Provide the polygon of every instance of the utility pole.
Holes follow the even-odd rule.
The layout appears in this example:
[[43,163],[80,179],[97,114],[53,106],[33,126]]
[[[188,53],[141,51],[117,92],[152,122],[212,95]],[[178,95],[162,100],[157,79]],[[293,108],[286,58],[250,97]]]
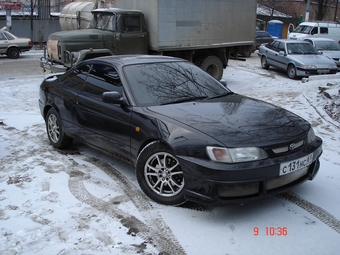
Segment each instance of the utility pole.
[[310,7],[310,0],[307,0],[306,13],[305,17],[305,21],[308,22],[309,21]]
[[337,0],[336,3],[335,12],[334,21],[337,21],[337,12],[339,0]]

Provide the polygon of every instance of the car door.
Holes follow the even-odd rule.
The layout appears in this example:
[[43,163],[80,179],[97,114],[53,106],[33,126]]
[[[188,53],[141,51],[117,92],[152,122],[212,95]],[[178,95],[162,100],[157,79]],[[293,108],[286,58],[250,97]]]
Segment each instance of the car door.
[[266,51],[265,53],[267,58],[267,62],[268,64],[276,67],[276,57],[278,52],[277,51],[278,42],[276,41],[271,43],[266,46]]
[[118,49],[120,55],[125,54],[147,54],[148,50],[148,42],[147,33],[144,28],[143,23],[144,18],[140,15],[119,15],[117,21],[117,25],[118,29],[117,34],[116,46]]
[[130,136],[131,116],[132,114],[129,107],[123,107],[120,105],[109,104],[102,101],[102,96],[103,92],[112,91],[116,91],[123,95],[124,95],[124,90],[117,71],[114,67],[108,65],[98,64],[94,64],[91,68],[85,84],[84,91],[76,97],[75,104],[76,111],[75,119],[76,123],[80,126],[82,131],[80,135],[81,139],[94,146],[122,158],[126,160],[130,160]]
[[1,54],[5,54],[7,52],[8,42],[7,38],[5,36],[1,31],[0,34],[0,52]]
[[74,125],[73,117],[75,109],[74,106],[74,101],[78,94],[79,94],[83,91],[85,80],[90,68],[88,65],[80,65],[67,73],[63,76],[60,79],[58,86],[54,86],[54,91],[49,92],[54,95],[53,98],[53,105],[57,108],[60,117],[63,123],[64,128],[68,133],[77,134],[79,130]]
[[267,51],[267,60],[268,64],[279,68],[285,69],[285,65],[286,63],[285,58],[285,54],[284,43],[280,41],[276,41],[271,44],[271,48]]
[[276,65],[277,67],[282,69],[285,70],[287,69],[288,61],[285,47],[285,43],[278,41],[276,52],[277,50],[277,52],[275,56],[276,61]]

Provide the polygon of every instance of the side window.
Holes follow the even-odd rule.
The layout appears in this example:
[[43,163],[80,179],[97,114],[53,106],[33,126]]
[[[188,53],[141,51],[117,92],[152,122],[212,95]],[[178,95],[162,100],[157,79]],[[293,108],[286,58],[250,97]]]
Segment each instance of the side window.
[[312,35],[317,34],[318,34],[318,27],[313,27],[312,31],[311,32]]
[[328,28],[326,27],[320,27],[320,34],[328,34]]
[[307,39],[303,40],[313,45],[313,42],[311,40]]
[[123,95],[123,90],[119,75],[117,71],[113,67],[104,65],[95,64],[92,67],[86,81],[84,90],[84,94],[101,101],[102,99],[102,93],[108,91],[116,91]]
[[276,41],[273,43],[273,48],[271,49],[278,52],[279,50],[279,43],[280,42]]
[[278,47],[278,51],[284,51],[285,53],[284,43],[280,42]]
[[15,38],[10,34],[6,32],[4,32],[5,38],[6,36],[8,40],[14,40]]
[[270,49],[274,50],[273,43],[275,42],[271,42],[267,44],[266,43],[265,47]]
[[86,65],[80,65],[82,66],[78,66],[71,71],[71,72],[63,81],[64,86],[66,86],[73,90],[75,90],[81,92],[83,89],[85,80],[90,68],[90,66]]
[[0,33],[0,40],[6,40],[6,39],[3,33]]
[[119,17],[118,23],[118,27],[119,31],[124,32],[133,32],[142,31],[142,26],[141,17],[137,15],[131,16],[133,15],[126,16],[128,15],[123,15]]

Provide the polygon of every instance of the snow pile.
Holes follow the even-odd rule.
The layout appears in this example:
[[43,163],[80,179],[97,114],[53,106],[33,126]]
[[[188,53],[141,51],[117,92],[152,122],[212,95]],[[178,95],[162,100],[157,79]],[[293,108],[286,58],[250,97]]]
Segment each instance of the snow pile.
[[330,83],[330,82],[326,84],[326,86],[319,87],[319,100],[324,101],[324,109],[329,116],[334,120],[338,122],[340,122],[340,83],[338,82]]

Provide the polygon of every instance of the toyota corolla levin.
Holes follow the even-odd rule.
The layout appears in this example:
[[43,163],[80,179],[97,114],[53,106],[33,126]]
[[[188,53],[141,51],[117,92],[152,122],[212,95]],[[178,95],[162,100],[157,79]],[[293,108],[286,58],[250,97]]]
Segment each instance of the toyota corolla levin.
[[314,134],[312,127],[307,121],[288,111],[270,104],[234,93],[199,68],[185,60],[158,56],[114,56],[92,59],[83,62],[63,74],[53,74],[45,78],[40,87],[39,107],[46,124],[48,138],[53,146],[61,149],[70,146],[74,138],[78,139],[91,146],[127,161],[135,167],[138,183],[147,196],[159,203],[170,205],[178,205],[188,200],[204,203],[241,203],[281,192],[305,181],[313,179],[319,168],[319,158],[322,152],[322,140]]

